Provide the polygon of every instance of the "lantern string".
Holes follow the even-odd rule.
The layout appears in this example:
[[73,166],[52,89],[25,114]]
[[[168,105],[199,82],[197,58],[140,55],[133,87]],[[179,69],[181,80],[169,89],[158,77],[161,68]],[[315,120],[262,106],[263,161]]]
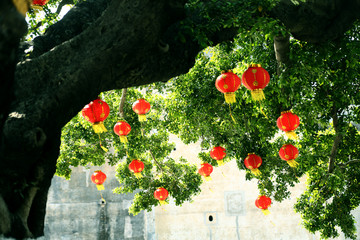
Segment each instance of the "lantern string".
[[235,119],[232,114],[231,107],[230,103],[229,106],[230,115],[235,124],[237,123]]
[[143,126],[143,122],[140,122],[141,128],[141,134],[143,138],[144,136],[144,131]]
[[108,149],[102,145],[101,140],[100,133],[98,133],[99,138],[100,146],[105,152],[108,152]]

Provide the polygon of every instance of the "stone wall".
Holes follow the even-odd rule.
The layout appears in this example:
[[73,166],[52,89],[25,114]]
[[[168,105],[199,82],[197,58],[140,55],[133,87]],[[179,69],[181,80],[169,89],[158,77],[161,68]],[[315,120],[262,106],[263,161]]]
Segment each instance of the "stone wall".
[[[203,184],[201,194],[195,197],[193,203],[185,203],[181,207],[171,204],[155,208],[156,240],[257,240],[261,239],[274,240],[315,240],[320,239],[319,234],[311,234],[301,226],[301,216],[293,211],[292,207],[296,200],[305,189],[305,178],[301,179],[301,183],[291,189],[292,194],[289,199],[279,203],[274,201],[270,209],[270,214],[266,216],[254,205],[255,199],[258,197],[257,180],[245,181],[245,173],[238,170],[235,161],[231,161],[223,166],[215,168],[211,176],[212,180]],[[173,157],[183,156],[192,162],[200,166],[200,162],[197,158],[197,153],[202,150],[197,144],[185,145],[175,139],[177,152],[173,152]],[[360,207],[353,212],[357,222],[357,229],[358,239],[360,239]],[[345,239],[343,235],[336,239],[340,240]]]
[[[132,202],[134,194],[120,195],[111,193],[113,189],[120,185],[115,178],[115,172],[113,167],[106,166],[102,167],[92,167],[88,169],[81,167],[75,168],[70,181],[54,176],[48,197],[47,212],[45,224],[45,239],[54,240],[75,240],[79,239],[94,240],[117,240],[121,239],[132,240],[136,240],[153,239],[154,231],[153,213],[148,213],[142,212],[136,216],[129,215],[128,210]],[[103,200],[95,185],[91,182],[90,177],[94,170],[101,170],[107,175],[107,179],[104,184],[105,190],[101,191]]]

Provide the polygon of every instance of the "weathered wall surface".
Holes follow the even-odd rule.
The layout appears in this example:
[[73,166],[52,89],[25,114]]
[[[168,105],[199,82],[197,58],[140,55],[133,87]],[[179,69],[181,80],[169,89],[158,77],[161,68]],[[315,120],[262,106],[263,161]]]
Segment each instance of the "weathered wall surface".
[[[121,239],[134,240],[152,239],[151,236],[154,235],[154,223],[150,224],[153,218],[151,214],[142,212],[136,216],[129,215],[128,210],[132,202],[134,194],[123,195],[113,194],[111,190],[120,185],[115,178],[115,172],[113,167],[106,166],[104,167],[94,167],[87,169],[80,167],[74,169],[71,180],[67,181],[58,177],[54,177],[48,198],[45,233],[45,239],[54,240],[74,240],[78,239],[95,240],[117,240]],[[101,193],[106,202],[102,201],[100,193],[91,181],[90,177],[94,170],[101,170],[107,175],[107,179],[104,184],[105,188]]]
[[[258,190],[256,185],[256,181],[245,181],[245,174],[239,171],[234,160],[222,166],[214,169],[212,176],[212,180],[203,184],[201,194],[196,197],[193,203],[187,203],[180,207],[171,204],[155,208],[156,236],[156,240],[257,240],[261,239],[278,240],[314,240],[320,239],[318,234],[315,235],[311,234],[301,226],[301,218],[299,214],[295,213],[292,207],[298,196],[302,193],[305,188],[305,179],[302,179],[302,183],[293,188],[291,198],[281,203],[274,202],[270,208],[270,215],[265,216],[260,210],[256,208],[254,203],[258,195]],[[187,146],[177,141],[176,151],[173,157],[177,155],[182,155],[193,162],[200,165],[200,161],[196,158],[197,154],[201,150],[199,146],[195,144]],[[358,235],[360,240],[360,208],[353,212],[357,222]],[[342,235],[338,239],[345,239]]]

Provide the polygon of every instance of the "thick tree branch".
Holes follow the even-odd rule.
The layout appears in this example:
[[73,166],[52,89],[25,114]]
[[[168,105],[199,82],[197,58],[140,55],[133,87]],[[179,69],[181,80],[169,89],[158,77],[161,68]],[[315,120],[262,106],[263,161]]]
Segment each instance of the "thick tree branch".
[[123,87],[122,92],[119,108],[119,115],[121,119],[124,119],[125,118],[124,109],[123,110],[124,106],[126,100],[127,88],[124,88]]
[[334,40],[342,36],[344,32],[350,28],[356,19],[359,19],[360,15],[360,0],[322,0],[301,2],[300,4],[290,0],[281,0],[279,4],[273,9],[271,15],[279,19],[290,31],[296,39],[303,41],[315,43],[324,42],[330,40]]
[[289,63],[289,57],[290,49],[289,44],[290,46],[289,40],[290,36],[289,35],[283,36],[279,35],[274,37],[274,45],[275,55],[276,59],[279,64],[283,64],[288,65]]

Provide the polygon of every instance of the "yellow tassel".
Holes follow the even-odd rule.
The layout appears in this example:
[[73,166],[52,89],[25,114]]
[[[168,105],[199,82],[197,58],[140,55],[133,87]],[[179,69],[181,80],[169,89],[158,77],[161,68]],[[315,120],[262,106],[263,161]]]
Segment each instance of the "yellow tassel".
[[292,167],[295,168],[300,164],[294,160],[290,160],[286,162]]
[[252,90],[251,93],[252,99],[255,101],[260,101],[265,99],[265,96],[263,92],[263,89],[254,89],[256,90]]
[[147,120],[146,115],[144,114],[140,114],[142,115],[138,115],[138,118],[140,122],[148,121]]
[[138,178],[142,178],[143,177],[141,173],[142,172],[137,172],[139,173],[134,173],[135,177]]
[[262,209],[263,214],[265,215],[269,215],[270,213],[271,212],[267,209]]
[[99,146],[101,147],[103,151],[108,152],[108,149],[105,147],[101,145]]
[[211,181],[212,180],[211,176],[207,176],[203,178],[206,180],[204,181]]
[[161,206],[168,204],[167,202],[163,200],[159,200]]
[[225,93],[224,94],[226,103],[231,104],[236,102],[235,93],[236,92],[227,92]]
[[99,123],[95,123],[92,125],[93,127],[94,132],[97,133],[107,132],[107,130],[104,125],[103,122],[97,122]]
[[103,185],[104,184],[97,184],[96,186],[99,191],[101,191],[105,189]]
[[257,168],[253,168],[255,169],[251,169],[251,172],[256,176],[260,176],[261,175],[261,171]]
[[31,5],[31,8],[36,10],[41,11],[43,10],[43,7],[38,5]]
[[288,131],[287,130],[286,135],[288,138],[293,140],[297,140],[298,138],[297,134],[293,131]]
[[218,166],[223,166],[224,164],[223,160],[217,160]]
[[127,137],[125,136],[118,136],[120,137],[120,141],[125,144],[128,143]]

